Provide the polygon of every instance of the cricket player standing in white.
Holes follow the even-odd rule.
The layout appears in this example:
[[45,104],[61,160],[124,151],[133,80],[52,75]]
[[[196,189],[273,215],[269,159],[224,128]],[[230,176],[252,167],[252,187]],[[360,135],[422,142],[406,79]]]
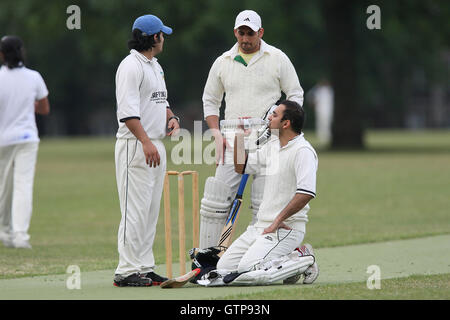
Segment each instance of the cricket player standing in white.
[[[294,67],[288,57],[280,50],[266,43],[262,39],[264,32],[260,16],[252,10],[246,10],[239,13],[235,21],[234,32],[237,42],[232,48],[216,59],[210,70],[203,94],[203,103],[204,117],[215,138],[217,163],[215,177],[210,177],[206,180],[200,212],[201,216],[200,227],[200,248],[216,246],[227,216],[228,209],[237,191],[242,175],[235,172],[233,164],[233,148],[222,136],[219,130],[219,123],[220,107],[225,93],[225,119],[229,120],[244,117],[263,118],[267,111],[271,107],[280,99],[282,92],[290,99],[302,105],[303,101],[303,90],[300,84]],[[253,214],[255,218],[263,195],[264,177],[258,174],[253,176],[251,199]]]
[[0,57],[2,64],[0,71],[0,238],[7,247],[31,249],[28,231],[32,215],[33,187],[35,170],[39,141],[38,131],[35,120],[35,113],[47,115],[50,110],[48,99],[48,90],[42,77],[38,72],[25,67],[23,52],[24,48],[21,39],[15,36],[4,36],[0,42]]
[[269,117],[271,132],[279,139],[271,139],[259,150],[240,156],[244,151],[244,138],[242,134],[236,134],[235,155],[234,159],[236,172],[250,174],[259,173],[265,175],[264,197],[258,212],[256,224],[249,226],[243,234],[233,242],[217,263],[217,270],[212,273],[215,277],[211,279],[211,274],[205,275],[205,281],[198,280],[198,284],[213,285],[227,284],[227,280],[224,276],[234,272],[237,277],[231,278],[233,284],[267,284],[283,280],[287,283],[296,283],[301,275],[305,275],[303,283],[309,284],[315,281],[319,272],[311,245],[306,244],[295,250],[304,239],[308,219],[309,201],[316,197],[316,173],[318,166],[318,158],[314,149],[304,137],[302,130],[304,122],[304,112],[301,106],[293,101],[285,100],[280,103]]
[[332,136],[332,128],[334,105],[334,91],[327,79],[322,80],[308,92],[307,97],[308,100],[311,100],[315,110],[315,118],[316,134],[318,139],[322,144],[326,144],[330,143]]
[[175,134],[179,128],[179,120],[169,108],[163,70],[155,57],[163,50],[164,34],[171,35],[172,29],[164,25],[160,19],[153,15],[145,15],[136,19],[132,28],[132,38],[129,42],[130,54],[120,62],[116,75],[117,118],[119,125],[115,150],[116,176],[122,217],[118,233],[118,241],[119,263],[115,272],[114,286],[145,286],[158,285],[167,279],[153,272],[155,265],[153,247],[166,167],[166,152],[162,139],[167,135]]

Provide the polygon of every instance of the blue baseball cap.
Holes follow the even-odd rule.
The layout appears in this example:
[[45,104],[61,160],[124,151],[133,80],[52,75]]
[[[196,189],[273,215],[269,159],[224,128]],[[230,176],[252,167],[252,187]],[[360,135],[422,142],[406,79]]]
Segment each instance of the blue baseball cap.
[[156,34],[160,32],[161,31],[169,36],[172,32],[172,28],[165,26],[159,18],[153,15],[148,14],[150,15],[145,15],[137,18],[134,23],[132,29],[132,31],[136,29],[140,30],[148,35]]

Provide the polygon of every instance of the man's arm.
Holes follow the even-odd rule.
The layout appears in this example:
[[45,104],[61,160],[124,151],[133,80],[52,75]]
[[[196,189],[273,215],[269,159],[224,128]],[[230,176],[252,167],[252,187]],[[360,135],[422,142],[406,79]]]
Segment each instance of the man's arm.
[[151,141],[144,129],[139,119],[135,118],[132,118],[125,121],[125,124],[128,128],[138,140],[142,143],[143,149],[144,154],[146,159],[146,163],[151,167],[155,167],[160,165],[160,156],[157,149]]
[[[180,128],[180,123],[174,118],[172,118],[172,119],[168,121],[167,127],[169,131],[167,134],[168,136],[177,135]],[[168,106],[166,109],[166,118],[169,119],[175,116],[171,109]]]
[[211,131],[216,143],[216,166],[220,161],[224,162],[224,155],[227,143],[220,132],[219,122],[220,108],[225,90],[219,76],[219,57],[213,64],[208,75],[202,98],[203,104],[203,110],[204,118],[208,126]]
[[313,197],[313,196],[301,193],[296,193],[295,195],[288,204],[278,215],[272,224],[263,231],[263,234],[275,232],[275,231],[280,228],[291,229],[286,225],[284,223],[284,221],[297,212],[304,208]]
[[211,115],[206,117],[206,122],[209,128],[210,129],[216,145],[216,164],[217,166],[220,162],[224,163],[224,159],[225,151],[227,146],[227,142],[226,140],[222,135],[220,131],[219,124],[219,117],[215,115]]
[[304,91],[300,84],[295,68],[289,58],[283,52],[281,57],[280,82],[281,89],[286,95],[286,99],[294,101],[300,104],[300,106],[303,106],[304,98]]
[[[220,56],[213,64],[209,72],[207,80],[204,89],[202,98],[203,106],[204,119],[206,119],[210,129],[214,128],[219,129],[219,124],[218,119],[220,115],[220,108],[223,98],[225,91],[221,80],[219,74]],[[216,118],[212,117],[208,123],[207,118],[210,116],[216,116]],[[214,126],[212,128],[210,124]],[[214,120],[217,119],[217,122]]]
[[39,100],[36,100],[35,103],[35,113],[42,115],[48,115],[50,111],[50,107],[49,102],[47,97],[44,98]]
[[[215,131],[216,129],[220,134],[219,121],[219,116],[214,115],[210,115],[205,118],[207,124],[209,128],[210,129]],[[217,132],[213,132],[213,136],[215,133]]]

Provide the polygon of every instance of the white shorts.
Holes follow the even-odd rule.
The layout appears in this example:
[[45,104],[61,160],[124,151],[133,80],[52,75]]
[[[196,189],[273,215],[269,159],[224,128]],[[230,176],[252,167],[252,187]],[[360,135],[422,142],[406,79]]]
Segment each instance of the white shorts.
[[304,236],[303,232],[296,230],[278,229],[275,233],[262,234],[264,228],[258,228],[250,225],[245,232],[240,237],[236,239],[219,260],[217,265],[217,269],[222,270],[226,270],[229,272],[242,272],[250,270],[256,264],[262,261],[267,261],[275,259],[288,254],[295,250],[302,243]]

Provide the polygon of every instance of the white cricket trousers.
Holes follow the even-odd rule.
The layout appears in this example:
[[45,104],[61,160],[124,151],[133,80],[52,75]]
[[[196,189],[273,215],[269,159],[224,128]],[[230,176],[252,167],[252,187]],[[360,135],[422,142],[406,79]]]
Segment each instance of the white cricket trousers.
[[153,251],[153,246],[158,218],[166,168],[166,152],[163,142],[159,140],[152,140],[160,155],[160,165],[155,168],[149,167],[146,163],[141,143],[136,139],[117,139],[115,150],[116,176],[122,218],[120,222],[118,233],[118,244],[119,262],[115,274],[126,276],[135,273],[144,273],[151,272],[155,266]]
[[297,248],[303,240],[305,234],[301,231],[295,230],[279,229],[273,233],[263,234],[264,228],[255,227],[251,224],[244,233],[231,244],[217,263],[217,269],[229,272],[240,272],[249,271],[256,264],[262,262],[266,262],[289,254]]
[[39,142],[34,142],[30,143],[23,143],[0,147],[0,231],[10,237],[12,241],[27,241],[31,238],[28,232],[32,215],[33,193],[33,188],[36,162]]
[[317,104],[316,109],[316,131],[318,140],[322,143],[326,143],[330,142],[332,135],[333,106],[332,103],[324,103],[322,102]]

